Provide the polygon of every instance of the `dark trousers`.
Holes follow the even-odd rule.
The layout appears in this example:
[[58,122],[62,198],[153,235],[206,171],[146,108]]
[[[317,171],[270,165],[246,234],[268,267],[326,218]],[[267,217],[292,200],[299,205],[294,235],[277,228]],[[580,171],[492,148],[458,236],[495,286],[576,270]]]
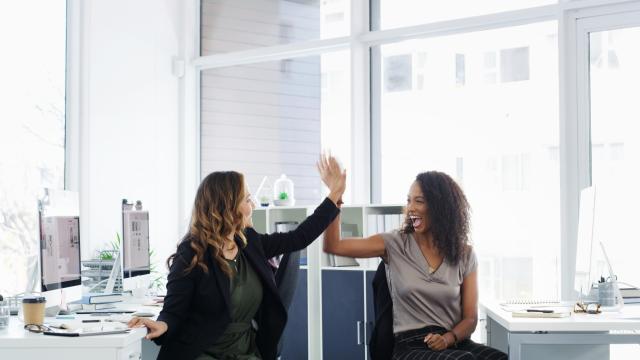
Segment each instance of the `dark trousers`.
[[505,353],[487,346],[475,343],[469,339],[462,340],[456,345],[441,351],[435,351],[428,348],[424,341],[425,336],[430,333],[445,334],[447,330],[437,326],[429,326],[424,328],[402,332],[395,335],[395,339],[393,355],[393,360],[505,360],[509,358]]

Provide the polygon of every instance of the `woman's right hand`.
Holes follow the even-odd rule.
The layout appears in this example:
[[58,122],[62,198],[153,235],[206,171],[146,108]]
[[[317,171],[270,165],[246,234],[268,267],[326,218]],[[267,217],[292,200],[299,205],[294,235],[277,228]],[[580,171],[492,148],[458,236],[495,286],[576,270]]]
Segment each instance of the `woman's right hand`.
[[327,154],[321,154],[320,158],[317,164],[317,167],[323,182],[329,188],[330,192],[328,196],[337,206],[341,201],[342,196],[346,188],[346,170],[342,170],[336,158]]
[[160,336],[165,333],[168,329],[168,325],[163,321],[155,321],[148,318],[133,317],[127,324],[129,328],[147,327],[148,331],[145,337],[146,339],[151,340]]

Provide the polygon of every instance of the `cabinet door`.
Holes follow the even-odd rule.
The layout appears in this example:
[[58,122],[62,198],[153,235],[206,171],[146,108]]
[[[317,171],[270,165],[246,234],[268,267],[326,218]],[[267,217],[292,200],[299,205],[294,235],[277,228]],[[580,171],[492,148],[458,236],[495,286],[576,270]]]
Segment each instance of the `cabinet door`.
[[365,359],[364,332],[364,275],[362,271],[337,270],[322,270],[322,332],[323,358],[334,360],[350,360]]
[[280,360],[287,360],[308,359],[308,327],[307,304],[307,269],[301,269],[298,279],[298,285],[294,294],[292,303],[288,313],[288,321],[282,336],[283,345]]

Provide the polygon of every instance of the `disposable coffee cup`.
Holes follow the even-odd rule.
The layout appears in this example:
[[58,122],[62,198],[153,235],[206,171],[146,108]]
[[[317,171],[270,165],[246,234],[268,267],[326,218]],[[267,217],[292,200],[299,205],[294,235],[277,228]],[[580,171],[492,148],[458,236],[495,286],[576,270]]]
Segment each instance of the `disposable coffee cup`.
[[31,324],[42,325],[44,322],[45,309],[46,301],[45,297],[41,296],[29,296],[22,299],[22,309],[21,320],[26,324]]

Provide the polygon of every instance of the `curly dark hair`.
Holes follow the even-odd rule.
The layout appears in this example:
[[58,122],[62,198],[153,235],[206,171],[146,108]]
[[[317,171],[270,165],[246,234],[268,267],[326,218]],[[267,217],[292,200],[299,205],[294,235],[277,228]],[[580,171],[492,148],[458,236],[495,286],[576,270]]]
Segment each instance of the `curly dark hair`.
[[[448,175],[442,172],[434,171],[419,173],[416,177],[416,181],[419,185],[427,203],[427,212],[430,222],[430,230],[433,235],[434,245],[450,264],[458,264],[465,254],[469,244],[470,216],[470,207],[465,195],[459,185]],[[411,234],[415,231],[407,215],[402,232]]]

